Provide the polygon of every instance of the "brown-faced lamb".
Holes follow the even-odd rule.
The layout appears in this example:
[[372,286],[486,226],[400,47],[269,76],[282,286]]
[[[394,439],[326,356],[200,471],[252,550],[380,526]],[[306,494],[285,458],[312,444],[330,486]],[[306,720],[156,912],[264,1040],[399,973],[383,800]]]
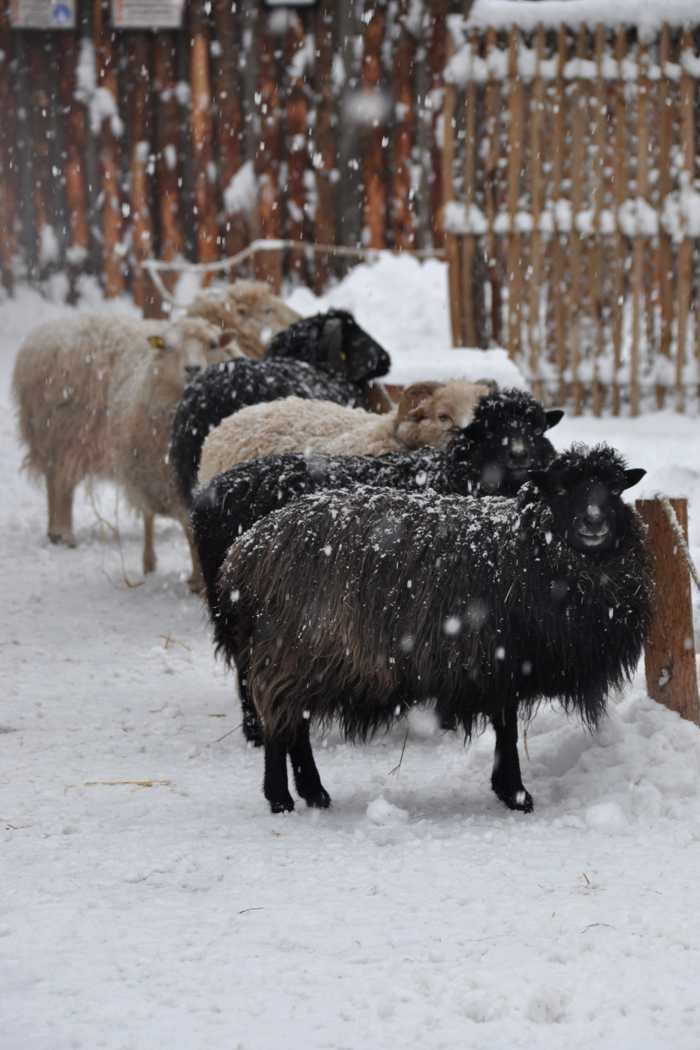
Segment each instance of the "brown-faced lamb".
[[295,807],[288,789],[286,757],[289,753],[298,794],[311,806],[327,808],[331,800],[321,782],[311,750],[308,725],[337,719],[348,737],[364,739],[381,726],[391,726],[412,704],[437,702],[468,734],[487,721],[497,734],[491,787],[508,808],[529,812],[534,804],[522,781],[517,748],[517,713],[531,714],[540,701],[557,699],[593,728],[604,713],[608,691],[630,677],[640,655],[651,616],[652,576],[641,519],[620,497],[646,473],[640,469],[627,469],[620,455],[604,445],[590,450],[576,446],[537,471],[515,499],[424,495],[369,488],[307,496],[263,518],[231,546],[219,578],[219,609],[215,626],[217,645],[244,678],[263,725],[265,749],[264,793],[274,813]]
[[188,517],[176,490],[168,460],[168,445],[174,412],[188,377],[208,364],[231,355],[229,349],[222,349],[220,330],[200,318],[184,318],[178,322],[147,321],[129,317],[95,314],[72,317],[43,324],[31,332],[17,354],[13,377],[13,393],[17,405],[21,438],[27,449],[24,465],[32,476],[45,478],[48,504],[48,536],[52,542],[75,546],[72,514],[74,489],[83,479],[112,480],[124,489],[132,507],[144,515],[143,570],[150,573],[156,566],[153,529],[156,513],[181,520],[189,536]]
[[199,293],[187,309],[187,316],[203,318],[218,327],[228,340],[233,339],[245,357],[262,358],[273,336],[300,319],[300,315],[274,294],[265,282],[249,280],[239,280],[224,288],[214,288]]
[[314,451],[329,454],[378,456],[389,452],[443,445],[459,430],[469,423],[479,398],[488,392],[488,386],[463,380],[450,380],[443,383],[415,383],[404,390],[398,404],[391,412],[380,416],[362,409],[353,409],[325,401],[314,401],[291,397],[245,408],[224,420],[208,436],[203,447],[199,475],[200,485],[244,460],[291,451],[307,452]]

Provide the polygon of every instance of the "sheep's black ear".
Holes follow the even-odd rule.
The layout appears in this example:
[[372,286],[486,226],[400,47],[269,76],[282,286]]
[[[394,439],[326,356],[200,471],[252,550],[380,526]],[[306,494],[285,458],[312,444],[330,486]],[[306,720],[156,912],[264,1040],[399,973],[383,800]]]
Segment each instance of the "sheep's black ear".
[[331,371],[342,375],[346,373],[347,369],[346,355],[343,346],[343,324],[341,319],[332,315],[324,319],[320,343],[321,351],[321,359]]
[[624,483],[622,487],[623,490],[629,489],[638,483],[646,475],[647,471],[642,468],[634,468],[624,471]]
[[554,409],[545,411],[545,421],[546,419],[545,428],[546,430],[551,429],[559,423],[565,414],[563,410],[559,409]]

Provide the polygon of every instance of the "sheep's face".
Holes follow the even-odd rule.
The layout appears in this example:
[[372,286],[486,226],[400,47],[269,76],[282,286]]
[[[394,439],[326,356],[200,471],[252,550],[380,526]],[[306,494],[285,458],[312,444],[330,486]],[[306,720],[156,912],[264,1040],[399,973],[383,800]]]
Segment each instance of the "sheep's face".
[[222,360],[231,355],[221,347],[222,338],[220,330],[216,326],[197,318],[184,318],[167,326],[161,335],[150,337],[148,342],[157,355],[156,363],[158,371],[173,382],[182,386],[209,364]]
[[322,350],[328,369],[335,373],[346,376],[351,382],[362,382],[385,375],[389,370],[391,363],[388,353],[365,331],[359,326],[350,313],[343,311],[329,311],[323,323],[321,339]]
[[491,495],[514,496],[528,478],[532,470],[544,466],[553,458],[554,452],[552,445],[544,435],[545,431],[556,425],[564,415],[561,410],[545,411],[533,402],[537,406],[534,412],[531,405],[525,413],[495,413],[492,419],[488,413],[481,419],[477,418],[465,431],[467,458],[478,468],[477,484],[481,492]]
[[621,493],[639,482],[646,472],[640,468],[605,473],[599,476],[595,474],[581,476],[581,470],[560,468],[556,462],[549,470],[533,472],[533,479],[548,503],[552,514],[553,531],[577,551],[588,554],[605,554],[618,547],[624,532],[628,510],[621,498]]
[[488,391],[486,386],[462,380],[453,380],[446,383],[417,383],[406,388],[402,394],[397,413],[397,437],[407,448],[416,449],[427,446],[444,446],[452,436],[470,424],[477,401]]

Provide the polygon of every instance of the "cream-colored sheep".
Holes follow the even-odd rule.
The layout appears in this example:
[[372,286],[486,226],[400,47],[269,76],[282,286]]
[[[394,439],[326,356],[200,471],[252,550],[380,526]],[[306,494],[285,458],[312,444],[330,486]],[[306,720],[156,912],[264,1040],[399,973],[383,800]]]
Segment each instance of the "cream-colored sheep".
[[471,420],[476,403],[490,388],[485,384],[477,384],[463,380],[451,380],[444,383],[417,383],[405,389],[397,406],[389,413],[382,415],[338,405],[332,402],[291,397],[247,407],[226,418],[208,436],[204,443],[198,479],[200,486],[240,462],[261,456],[291,452],[320,452],[338,455],[379,455],[389,452],[445,444],[452,434]]
[[243,356],[261,358],[264,354],[270,339],[276,334],[300,319],[300,315],[286,305],[278,296],[274,295],[265,282],[246,280],[240,280],[223,289],[213,289],[202,292],[196,297],[187,309],[187,316],[201,317],[218,326],[226,336],[233,338],[240,348]]
[[156,563],[153,534],[155,513],[179,519],[188,532],[187,514],[179,499],[167,460],[172,419],[190,371],[231,356],[228,348],[222,350],[220,330],[200,318],[184,318],[177,322],[141,320],[129,317],[96,314],[79,316],[43,324],[32,331],[18,352],[13,377],[13,392],[18,408],[20,435],[27,448],[25,467],[34,476],[46,479],[48,506],[48,534],[52,542],[75,546],[72,518],[74,488],[84,479],[108,479],[117,482],[125,491],[131,506],[144,514],[143,572],[153,571]]

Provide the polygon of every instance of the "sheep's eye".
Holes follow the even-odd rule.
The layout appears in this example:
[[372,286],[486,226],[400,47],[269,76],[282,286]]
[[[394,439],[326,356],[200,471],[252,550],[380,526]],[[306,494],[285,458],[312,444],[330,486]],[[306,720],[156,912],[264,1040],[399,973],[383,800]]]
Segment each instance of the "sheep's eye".
[[443,423],[448,423],[452,424],[453,420],[451,416],[443,413],[438,415],[438,420]]
[[543,430],[538,428],[538,429],[535,430],[535,436],[538,437],[542,436],[543,432]]

